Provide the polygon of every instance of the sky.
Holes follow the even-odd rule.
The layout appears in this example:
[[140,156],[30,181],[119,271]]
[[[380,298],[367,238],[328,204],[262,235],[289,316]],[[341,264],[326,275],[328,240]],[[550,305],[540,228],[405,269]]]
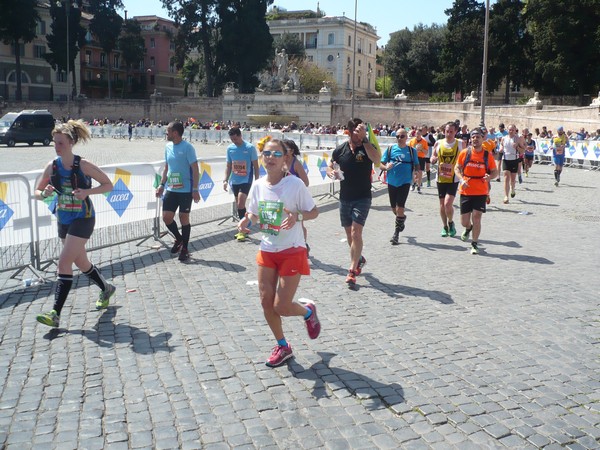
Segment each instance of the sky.
[[[289,10],[311,9],[316,12],[317,6],[329,16],[344,16],[354,19],[356,6],[356,17],[359,22],[366,22],[375,27],[380,38],[378,46],[386,45],[389,38],[389,34],[405,28],[412,30],[414,26],[420,23],[428,26],[434,24],[444,24],[448,21],[444,11],[452,7],[453,0],[381,0],[371,1],[363,0],[276,0],[272,5]],[[144,15],[157,15],[169,19],[167,12],[163,9],[161,0],[122,0],[128,12],[128,17]],[[370,6],[375,3],[376,7]]]

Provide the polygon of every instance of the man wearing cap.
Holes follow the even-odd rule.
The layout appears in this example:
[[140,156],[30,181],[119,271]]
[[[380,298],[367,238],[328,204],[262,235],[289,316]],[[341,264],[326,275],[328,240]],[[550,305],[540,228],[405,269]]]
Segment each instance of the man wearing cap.
[[552,138],[553,159],[555,166],[554,174],[555,180],[555,186],[559,187],[560,180],[560,176],[564,165],[565,155],[565,150],[569,145],[569,141],[566,135],[562,126],[559,126],[557,129],[558,136]]
[[471,254],[479,254],[478,241],[481,230],[481,224],[482,214],[486,212],[486,199],[489,192],[489,180],[497,176],[498,171],[493,155],[482,148],[484,134],[480,128],[475,128],[470,132],[471,146],[460,153],[454,171],[460,183],[459,190],[461,197],[460,201],[461,223],[465,229],[461,236],[461,240],[466,241],[472,232]]

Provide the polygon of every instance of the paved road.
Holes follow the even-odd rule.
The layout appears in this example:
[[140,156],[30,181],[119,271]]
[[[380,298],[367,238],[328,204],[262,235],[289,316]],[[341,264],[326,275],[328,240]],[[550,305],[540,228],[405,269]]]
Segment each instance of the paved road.
[[[263,364],[274,343],[263,317],[257,295],[255,257],[257,241],[239,243],[232,239],[233,223],[211,223],[192,228],[192,261],[183,265],[164,248],[152,249],[153,242],[121,245],[92,252],[91,258],[119,288],[114,305],[102,313],[93,309],[98,290],[78,276],[63,314],[61,327],[56,333],[37,323],[34,315],[52,306],[52,284],[28,287],[0,273],[0,449],[266,448],[306,449],[417,448],[600,448],[600,304],[598,295],[600,255],[596,239],[600,232],[599,173],[566,169],[560,189],[553,186],[550,167],[535,166],[510,205],[501,205],[500,183],[494,183],[493,201],[483,223],[480,256],[469,255],[468,245],[457,238],[441,238],[434,188],[409,196],[407,225],[398,247],[387,242],[394,227],[384,190],[377,190],[365,231],[365,255],[368,261],[357,291],[349,291],[343,283],[349,255],[333,201],[321,200],[319,218],[308,224],[312,274],[302,280],[297,296],[316,300],[323,328],[320,338],[310,342],[300,320],[285,319],[285,329],[297,355],[289,364],[273,370]],[[102,163],[102,153],[93,156]]]

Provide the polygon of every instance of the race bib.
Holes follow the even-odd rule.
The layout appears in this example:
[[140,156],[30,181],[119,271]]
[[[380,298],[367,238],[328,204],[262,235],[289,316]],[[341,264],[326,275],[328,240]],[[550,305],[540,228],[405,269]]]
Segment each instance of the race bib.
[[174,172],[169,174],[168,180],[168,184],[171,188],[176,189],[180,189],[184,187],[182,177],[180,173],[174,173]]
[[278,235],[281,228],[281,224],[283,219],[283,202],[277,201],[259,201],[258,205],[259,223],[259,228],[261,232],[273,235]]
[[232,164],[232,169],[234,174],[236,175],[245,177],[248,173],[247,165],[247,161],[233,161]]
[[60,211],[73,212],[77,213],[82,211],[83,207],[83,201],[78,199],[72,195],[72,188],[65,188],[63,185],[63,193],[60,195],[58,195],[57,209]]
[[446,178],[452,178],[453,176],[453,165],[451,164],[445,163],[441,163],[439,166],[440,176]]

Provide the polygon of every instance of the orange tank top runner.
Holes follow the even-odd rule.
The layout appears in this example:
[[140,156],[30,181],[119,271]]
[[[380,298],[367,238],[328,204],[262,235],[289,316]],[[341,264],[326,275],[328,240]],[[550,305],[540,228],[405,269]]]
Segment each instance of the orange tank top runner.
[[[457,165],[462,168],[463,177],[466,183],[459,186],[459,194],[464,195],[473,196],[488,195],[489,191],[489,185],[483,178],[485,174],[496,168],[495,160],[491,152],[484,151],[476,152],[470,148],[462,151],[458,158]],[[467,162],[467,153],[470,152],[470,157]],[[485,164],[484,158],[487,154],[487,164]]]

